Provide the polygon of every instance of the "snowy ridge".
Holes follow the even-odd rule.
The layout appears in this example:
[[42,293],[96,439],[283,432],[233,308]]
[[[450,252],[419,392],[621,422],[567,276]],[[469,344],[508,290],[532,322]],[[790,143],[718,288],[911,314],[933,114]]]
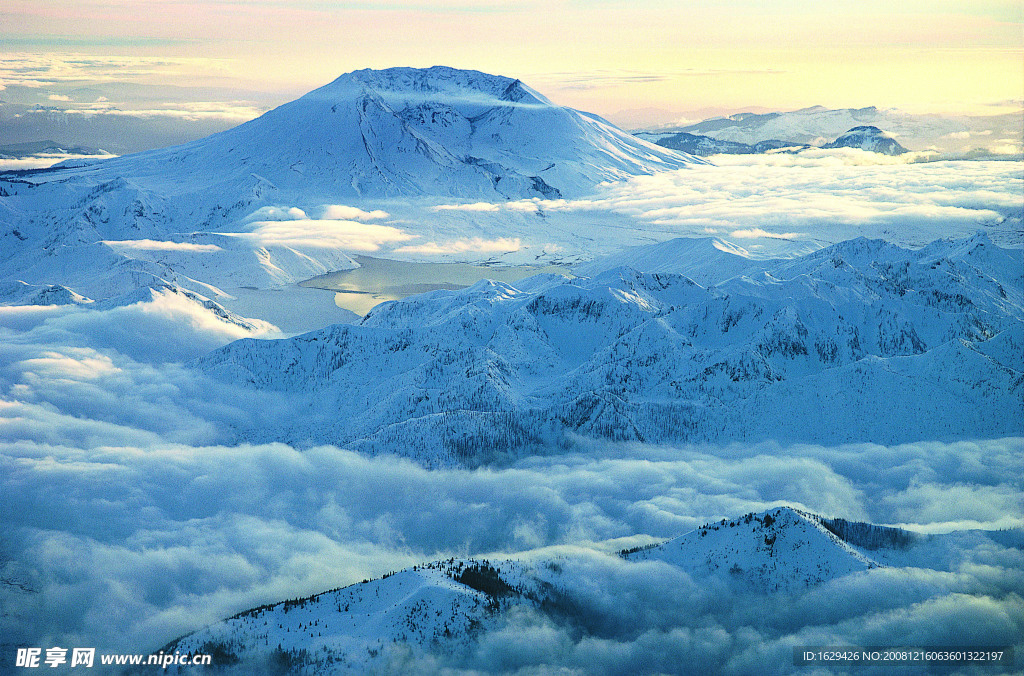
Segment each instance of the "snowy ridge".
[[681,274],[704,286],[711,286],[746,272],[763,269],[764,265],[755,260],[747,250],[718,238],[676,238],[663,242],[630,248],[612,255],[600,258],[576,267],[575,272],[580,275],[593,277],[605,271],[620,267],[627,267],[652,273],[670,273]]
[[226,309],[218,303],[202,295],[174,285],[165,283],[155,283],[123,295],[95,302],[91,305],[89,309],[104,310],[142,303],[148,303],[166,298],[197,306],[215,321],[237,327],[250,332],[265,331],[271,326],[261,320],[242,317]]
[[[457,661],[517,606],[525,606],[557,623],[572,623],[584,633],[600,626],[600,621],[585,617],[589,603],[578,594],[586,594],[588,561],[570,552],[555,559],[490,561],[450,559],[420,565],[373,580],[303,598],[262,606],[246,611],[171,642],[162,652],[215,654],[217,663],[229,673],[261,673],[281,669],[298,674],[333,674],[401,670],[402,659],[416,661],[433,654]],[[822,524],[839,522],[785,506],[711,524],[661,544],[619,552],[625,566],[645,566],[645,576],[667,575],[668,565],[685,573],[700,585],[717,584],[757,599],[780,591],[797,592],[828,582],[843,584],[843,579],[880,566]],[[916,541],[911,534],[895,529],[882,529],[889,537],[876,549],[898,549]],[[878,527],[842,521],[850,533],[874,532]],[[602,590],[613,597],[624,590],[613,588]],[[899,543],[892,533],[906,537]]]
[[[196,366],[225,380],[289,394],[305,402],[303,420],[259,433],[297,443],[333,443],[364,451],[400,453],[430,464],[477,463],[559,442],[567,432],[618,440],[667,441],[782,440],[889,443],[936,437],[956,438],[1020,433],[1021,417],[1005,415],[1020,408],[1024,379],[1024,287],[1018,253],[997,248],[981,234],[969,240],[937,243],[915,252],[874,240],[852,240],[796,259],[762,262],[762,270],[704,288],[683,275],[616,268],[584,280],[545,275],[512,285],[485,281],[461,291],[436,291],[376,307],[359,325],[339,325],[284,341],[238,341],[201,359]],[[249,439],[253,431],[237,429],[240,438]]]
[[91,299],[85,297],[61,285],[40,285],[28,284],[19,280],[0,282],[0,305],[63,305],[92,303]]
[[[420,655],[431,650],[449,654],[465,648],[479,635],[494,626],[498,613],[519,602],[537,606],[550,594],[550,583],[539,580],[530,565],[513,561],[494,563],[486,560],[450,559],[420,565],[376,579],[304,598],[254,608],[165,645],[163,652],[216,654],[218,664],[249,674],[282,669],[288,673],[360,673],[383,663],[397,644],[408,646]],[[547,576],[558,576],[548,567]]]

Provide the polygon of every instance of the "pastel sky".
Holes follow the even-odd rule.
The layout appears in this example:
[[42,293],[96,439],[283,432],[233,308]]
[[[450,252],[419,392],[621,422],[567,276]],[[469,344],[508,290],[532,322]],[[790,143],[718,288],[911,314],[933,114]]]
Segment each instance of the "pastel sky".
[[[818,104],[831,107],[896,106],[912,112],[1002,112],[1019,105],[1024,93],[1024,6],[1019,0],[674,0],[459,0],[443,3],[414,0],[6,0],[0,10],[0,48],[6,59],[0,70],[0,84],[11,86],[47,73],[36,62],[43,57],[56,69],[69,57],[120,57],[118,66],[92,67],[88,77],[129,78],[141,83],[246,88],[278,93],[283,101],[357,68],[443,64],[518,77],[559,103],[608,115],[654,108],[677,113],[745,109],[791,109]],[[35,64],[35,69],[19,68],[18,58]],[[36,86],[45,87],[45,77],[36,77]]]

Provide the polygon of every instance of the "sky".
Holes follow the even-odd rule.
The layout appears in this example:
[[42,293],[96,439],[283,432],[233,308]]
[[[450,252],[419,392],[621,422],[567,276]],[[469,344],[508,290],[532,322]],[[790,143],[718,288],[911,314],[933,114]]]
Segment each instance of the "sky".
[[[818,104],[830,107],[896,106],[909,112],[1004,112],[1019,107],[1024,95],[1024,7],[1018,0],[910,0],[898,3],[869,0],[823,2],[788,0],[766,3],[755,0],[553,0],[428,2],[424,0],[187,0],[8,0],[0,12],[0,83],[8,88],[29,85],[55,104],[83,102],[65,86],[116,82],[143,85],[220,88],[223,103],[225,90],[244,92],[230,113],[243,118],[270,103],[283,102],[352,70],[368,67],[447,65],[518,77],[560,104],[600,113],[620,123],[678,119],[746,109],[795,109]],[[134,89],[123,94],[126,100],[159,95]]]

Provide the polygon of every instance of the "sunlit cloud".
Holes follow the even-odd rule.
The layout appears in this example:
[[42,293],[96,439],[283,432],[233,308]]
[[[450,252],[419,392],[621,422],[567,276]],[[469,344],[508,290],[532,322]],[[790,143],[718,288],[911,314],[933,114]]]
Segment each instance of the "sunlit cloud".
[[741,229],[732,231],[729,235],[734,238],[743,239],[772,238],[789,239],[800,237],[799,233],[771,233],[759,228],[753,228],[749,229]]
[[478,212],[498,212],[507,206],[494,203],[484,202],[476,203],[438,205],[432,208],[436,211],[455,211]]
[[296,207],[272,206],[266,206],[258,209],[247,216],[244,220],[247,222],[272,220],[276,221],[287,220],[297,220],[308,219],[307,214],[303,210]]
[[169,76],[183,69],[197,71],[205,68],[214,71],[222,71],[228,62],[224,60],[193,57],[162,57],[131,55],[97,55],[81,53],[54,52],[43,54],[24,52],[0,53],[0,83],[7,86],[16,85],[31,87],[51,86],[58,83],[71,84],[124,81],[157,75]]
[[980,228],[1011,229],[1019,216],[1020,191],[1024,189],[1024,180],[1015,162],[921,162],[921,155],[895,158],[854,148],[764,155],[720,155],[712,157],[712,164],[601,185],[592,197],[574,200],[519,200],[502,203],[441,204],[432,208],[437,212],[464,212],[499,218],[511,213],[538,214],[576,219],[603,218],[610,214],[632,219],[638,229],[653,225],[662,237],[713,234],[745,239],[756,238],[835,242],[859,236],[882,237],[887,232],[898,232],[903,243],[921,245],[943,236],[972,234]]
[[311,219],[305,211],[297,207],[277,206],[262,207],[245,218],[248,227],[252,236],[265,246],[273,245],[289,247],[327,249],[339,249],[348,251],[371,252],[379,250],[382,245],[407,241],[417,237],[396,227],[366,222],[388,218],[389,214],[381,210],[368,211],[343,205],[327,205],[321,208],[322,216],[318,219]]
[[382,210],[365,211],[361,209],[354,207],[342,205],[324,205],[321,219],[334,220],[355,220],[360,221],[379,220],[387,218],[391,215]]
[[73,160],[85,160],[108,159],[116,156],[112,154],[93,155],[71,154],[39,154],[20,158],[0,159],[0,170],[25,170],[49,167],[61,162]]
[[500,203],[484,202],[449,204],[436,205],[430,208],[434,212],[454,211],[474,213],[488,213],[509,212],[536,213],[541,206],[559,206],[564,204],[564,200],[542,200],[538,198],[533,198]]
[[[233,102],[183,103],[163,104],[157,108],[130,108],[118,107],[108,103],[92,104],[73,107],[61,108],[62,113],[87,117],[100,115],[119,116],[129,118],[170,118],[188,121],[209,120],[219,120],[234,121],[240,123],[255,118],[264,111],[249,104]],[[47,111],[29,111],[25,114],[45,114]]]
[[222,251],[221,247],[211,244],[198,244],[185,242],[159,241],[148,239],[138,240],[103,240],[102,243],[115,248],[145,251],[171,251],[194,252],[209,252]]
[[461,239],[440,243],[432,242],[416,245],[408,245],[394,249],[393,253],[400,254],[417,254],[436,255],[471,252],[476,253],[500,253],[518,251],[522,246],[521,240],[517,238],[500,238],[489,240],[476,237],[467,239]]
[[41,356],[24,360],[14,365],[25,374],[30,374],[33,378],[47,377],[58,380],[91,380],[121,371],[113,363],[110,357],[94,353],[90,350],[76,349],[63,354],[56,352],[44,352]]
[[365,252],[377,251],[385,244],[401,242],[412,239],[416,236],[394,227],[353,221],[302,219],[298,220],[258,221],[252,223],[252,234],[263,246],[272,245],[291,247],[303,247]]

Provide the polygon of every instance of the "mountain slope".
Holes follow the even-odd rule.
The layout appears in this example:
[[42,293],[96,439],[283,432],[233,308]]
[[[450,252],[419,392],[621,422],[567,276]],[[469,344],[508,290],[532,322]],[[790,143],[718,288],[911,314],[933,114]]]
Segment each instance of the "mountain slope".
[[174,641],[163,648],[163,652],[216,654],[218,666],[234,667],[240,673],[260,673],[279,669],[289,673],[362,673],[382,664],[397,644],[409,646],[420,655],[433,650],[447,655],[468,647],[477,636],[495,626],[499,612],[521,602],[535,607],[544,600],[549,584],[538,579],[532,566],[510,560],[495,564],[485,560],[451,559],[417,566],[373,580],[303,598],[253,608]]
[[619,267],[627,267],[651,273],[671,273],[683,275],[705,287],[712,286],[740,274],[764,269],[764,264],[754,259],[748,251],[736,245],[717,238],[676,238],[663,242],[630,248],[608,256],[602,257],[576,267],[573,271],[578,275],[592,277]]

